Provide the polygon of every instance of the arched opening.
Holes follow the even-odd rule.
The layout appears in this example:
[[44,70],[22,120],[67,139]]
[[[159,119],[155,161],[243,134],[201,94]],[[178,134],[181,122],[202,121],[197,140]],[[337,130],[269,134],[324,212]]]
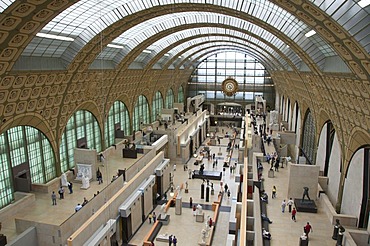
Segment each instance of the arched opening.
[[158,119],[160,119],[160,115],[161,111],[163,108],[163,99],[162,95],[158,90],[155,94],[154,98],[153,96],[152,107],[152,121],[154,121]]
[[315,164],[315,139],[316,131],[315,122],[313,117],[309,109],[308,109],[306,113],[303,125],[303,130],[302,143],[300,151],[300,156],[306,157],[305,158],[307,163],[312,165]]
[[182,86],[180,86],[178,90],[178,101],[177,99],[178,103],[184,103],[184,90]]
[[149,124],[150,122],[150,118],[149,105],[146,97],[140,94],[135,104],[133,118],[133,130],[136,131],[140,130],[140,126],[143,124]]
[[0,208],[1,208],[11,203],[14,199],[14,192],[17,191],[29,192],[31,189],[31,183],[37,183],[44,184],[56,177],[56,163],[54,153],[51,145],[49,141],[43,133],[37,129],[29,126],[18,126],[10,129],[0,135],[0,159],[1,163],[0,168]]
[[370,183],[370,146],[358,149],[353,155],[350,162],[346,175],[343,192],[343,197],[341,207],[341,213],[354,216],[358,218],[358,228],[367,228],[368,224],[369,215],[370,195],[369,191]]
[[169,109],[173,108],[174,100],[174,96],[173,91],[174,90],[170,89],[167,91],[165,103],[166,104],[166,108]]
[[74,148],[83,148],[94,149],[98,152],[102,151],[101,140],[101,133],[98,122],[95,117],[91,112],[84,110],[80,110],[75,112],[72,116],[68,121],[64,132],[62,136],[62,140],[60,146],[60,159],[61,171],[64,172],[75,166],[74,159]]
[[106,145],[107,147],[112,145],[115,144],[116,138],[122,138],[125,136],[129,135],[131,133],[130,122],[129,112],[126,106],[123,102],[119,101],[115,101],[109,111],[107,121],[105,125],[105,139]]

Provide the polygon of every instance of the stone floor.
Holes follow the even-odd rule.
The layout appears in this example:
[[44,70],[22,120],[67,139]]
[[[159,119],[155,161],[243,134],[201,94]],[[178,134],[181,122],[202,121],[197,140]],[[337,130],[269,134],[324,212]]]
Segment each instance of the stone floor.
[[[271,245],[299,245],[299,237],[302,233],[303,227],[308,220],[313,225],[313,232],[310,236],[310,246],[334,245],[336,243],[331,239],[332,227],[327,217],[320,209],[322,201],[316,200],[318,208],[318,214],[302,213],[297,213],[297,222],[291,221],[289,213],[282,213],[280,207],[282,199],[286,199],[289,166],[279,170],[272,179],[267,177],[268,166],[265,162],[264,166],[265,188],[271,198],[271,189],[273,185],[277,185],[277,199],[271,199],[267,207],[268,215],[273,222],[270,226],[270,231],[272,235]],[[109,183],[112,176],[116,174],[117,169],[130,166],[135,160],[131,159],[121,159],[121,152],[117,150],[113,156],[108,157],[100,167],[103,174],[104,183],[100,185],[95,181],[91,182],[91,188],[87,190],[79,189],[80,184],[74,183],[74,194],[65,194],[65,200],[57,200],[58,206],[51,206],[50,194],[44,194],[36,193],[36,201],[30,206],[18,211],[14,216],[47,223],[57,224],[65,220],[74,213],[74,208],[77,203],[81,203],[84,197],[91,199],[96,192],[102,189]],[[187,205],[191,196],[194,204],[211,204],[215,200],[220,189],[220,181],[213,181],[215,192],[208,202],[200,198],[200,186],[203,180],[195,179],[188,179],[188,175],[181,164],[178,164],[174,179],[175,186],[188,182],[189,188],[189,193],[182,193],[183,206],[181,215],[175,215],[174,208],[170,208],[168,212],[172,217],[169,225],[163,226],[159,234],[174,234],[178,239],[178,245],[197,245],[201,238],[201,230],[205,227],[204,223],[196,222],[191,210]],[[228,223],[230,215],[227,208],[230,207],[236,191],[236,185],[234,181],[235,175],[227,168],[223,178],[223,184],[227,183],[232,193],[230,198],[224,197],[222,203],[223,210],[220,214],[212,244],[216,246],[226,245],[228,230]],[[211,152],[216,154],[219,159],[218,166],[213,169],[212,162],[204,158],[205,169],[222,171],[222,163],[225,156],[228,139],[221,139],[221,146],[211,146]],[[131,245],[142,245],[143,239],[152,227],[148,222],[142,225],[130,242]],[[16,236],[14,219],[2,222],[2,233],[6,235],[9,242]],[[199,169],[199,166],[193,166],[195,159],[191,158],[188,163],[191,169]],[[231,163],[237,162],[238,151],[234,150]],[[214,215],[212,210],[204,210],[206,217]],[[267,147],[267,152],[273,152],[272,145]],[[155,210],[158,215],[161,211],[159,205]],[[155,241],[156,245],[166,245],[168,244]],[[225,127],[224,131],[232,131]],[[220,148],[222,154],[218,155]]]

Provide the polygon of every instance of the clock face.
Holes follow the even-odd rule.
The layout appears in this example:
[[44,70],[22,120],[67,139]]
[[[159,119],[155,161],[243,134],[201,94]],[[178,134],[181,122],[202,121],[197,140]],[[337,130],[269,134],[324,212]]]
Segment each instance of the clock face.
[[234,95],[237,92],[238,88],[238,84],[236,80],[230,77],[230,78],[225,79],[222,83],[222,89],[225,95],[230,96],[230,97]]

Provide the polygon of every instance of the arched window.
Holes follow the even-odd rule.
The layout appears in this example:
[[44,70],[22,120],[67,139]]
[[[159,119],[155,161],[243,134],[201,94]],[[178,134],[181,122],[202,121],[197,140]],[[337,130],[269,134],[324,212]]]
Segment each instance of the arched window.
[[153,99],[152,106],[152,121],[153,121],[157,120],[158,116],[163,108],[163,101],[162,94],[158,91],[157,91]]
[[25,168],[29,167],[32,183],[45,183],[56,177],[55,158],[53,150],[49,141],[43,133],[37,129],[29,126],[18,126],[8,130],[4,133],[0,135],[0,191],[0,208],[1,208],[9,204],[14,198],[14,192],[12,172],[12,168],[22,165],[26,165]]
[[82,110],[76,112],[69,120],[62,136],[62,139],[60,147],[60,159],[61,171],[64,172],[71,168],[75,166],[74,159],[74,148],[85,148],[94,149],[98,152],[102,151],[101,142],[101,137],[99,125],[95,117],[88,111]]
[[134,108],[133,121],[133,129],[134,131],[138,131],[140,128],[140,123],[147,124],[151,123],[150,122],[150,116],[148,103],[146,97],[142,95],[140,95],[137,100]]
[[178,90],[178,103],[183,103],[184,101],[184,91],[182,86],[180,86]]
[[306,117],[304,123],[303,136],[302,145],[302,149],[306,158],[307,158],[309,163],[314,164],[315,162],[315,139],[316,129],[314,120],[310,111],[309,109],[306,114]]
[[173,108],[174,98],[173,91],[174,90],[170,89],[167,91],[166,98],[166,108],[168,109]]
[[125,104],[120,101],[115,101],[109,111],[107,121],[105,127],[105,139],[106,145],[107,147],[112,145],[115,144],[115,133],[116,127],[119,123],[120,129],[124,131],[124,135],[128,135],[131,134],[130,123],[129,113],[127,108]]

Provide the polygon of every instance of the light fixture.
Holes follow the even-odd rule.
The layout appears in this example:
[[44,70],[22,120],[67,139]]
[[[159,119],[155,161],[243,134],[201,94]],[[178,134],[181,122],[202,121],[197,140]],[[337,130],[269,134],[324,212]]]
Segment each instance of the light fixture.
[[313,30],[310,31],[305,34],[306,37],[310,37],[314,35],[315,34],[317,33]]
[[164,55],[164,56],[169,57],[171,55],[167,53],[165,54]]
[[170,192],[170,197],[173,197],[174,196],[174,192]]
[[183,57],[181,55],[177,57],[181,59]]
[[51,34],[43,33],[37,33],[36,36],[46,38],[59,40],[66,41],[74,41],[74,39],[70,37],[60,36]]
[[110,44],[108,44],[107,47],[116,48],[120,49],[124,49],[124,47],[120,45]]
[[370,0],[362,0],[358,2],[359,6],[363,8],[364,8],[370,4]]
[[141,52],[150,54],[151,52],[152,51],[148,50],[145,49]]

